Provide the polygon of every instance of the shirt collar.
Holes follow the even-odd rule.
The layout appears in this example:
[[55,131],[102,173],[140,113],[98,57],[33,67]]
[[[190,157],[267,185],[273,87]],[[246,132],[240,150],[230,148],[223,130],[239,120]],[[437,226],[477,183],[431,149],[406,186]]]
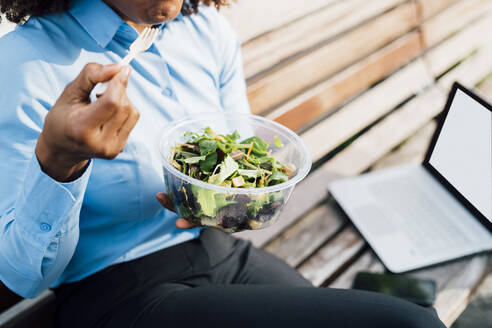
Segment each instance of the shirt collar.
[[120,26],[124,23],[120,16],[101,0],[75,0],[69,11],[71,15],[75,18],[88,34],[95,40],[97,44],[104,48],[105,48],[114,37]]
[[[72,5],[69,11],[71,15],[75,18],[84,29],[96,42],[101,47],[105,48],[121,28],[125,29],[126,24],[117,13],[101,0],[75,0]],[[180,21],[184,20],[181,11],[175,19],[176,21]],[[162,30],[168,23],[162,23],[161,28]],[[127,29],[131,29],[129,25]]]

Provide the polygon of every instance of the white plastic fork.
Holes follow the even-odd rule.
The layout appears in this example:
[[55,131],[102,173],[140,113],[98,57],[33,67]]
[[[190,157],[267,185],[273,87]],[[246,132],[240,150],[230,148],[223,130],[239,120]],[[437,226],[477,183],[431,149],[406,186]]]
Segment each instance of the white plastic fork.
[[[132,43],[130,47],[129,52],[123,59],[120,63],[122,66],[129,65],[134,58],[139,54],[144,52],[148,50],[155,41],[158,34],[159,29],[159,25],[153,25],[155,26],[145,28],[136,40]],[[103,83],[98,83],[93,90],[90,97],[92,102],[96,101],[98,97],[102,95],[106,92],[108,85],[108,81]]]

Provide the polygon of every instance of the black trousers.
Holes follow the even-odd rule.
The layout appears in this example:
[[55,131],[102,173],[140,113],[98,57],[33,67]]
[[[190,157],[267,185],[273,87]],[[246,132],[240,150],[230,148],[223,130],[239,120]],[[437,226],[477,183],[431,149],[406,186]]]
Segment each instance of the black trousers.
[[232,237],[215,229],[205,229],[199,239],[178,245],[133,261],[112,266],[79,282],[60,286],[55,290],[58,306],[56,319],[58,327],[66,328],[111,327],[179,328],[198,327],[315,327],[344,328],[358,327],[425,328],[445,328],[433,311],[399,299],[368,292],[322,288],[315,288],[296,271],[283,262],[271,255],[255,248],[250,243]]

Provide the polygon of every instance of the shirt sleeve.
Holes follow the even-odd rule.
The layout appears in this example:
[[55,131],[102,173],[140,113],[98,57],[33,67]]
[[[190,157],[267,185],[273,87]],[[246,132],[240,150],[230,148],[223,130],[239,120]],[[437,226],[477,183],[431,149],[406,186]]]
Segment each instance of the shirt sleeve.
[[219,13],[217,17],[218,21],[219,49],[221,67],[220,70],[220,93],[222,105],[225,111],[235,111],[245,113],[250,113],[250,107],[247,96],[246,85],[244,74],[241,47],[241,43],[235,31],[223,15]]
[[0,89],[0,155],[0,251],[0,280],[13,291],[24,297],[35,297],[48,288],[64,270],[74,253],[78,240],[79,232],[78,225],[80,211],[92,164],[88,165],[83,175],[72,183],[60,183],[47,176],[41,169],[34,152],[37,139],[41,131],[45,117],[57,97],[56,92],[48,89],[54,85],[51,80],[54,75],[50,68],[30,46],[20,38],[14,32],[0,40],[0,49],[8,49],[0,55]]

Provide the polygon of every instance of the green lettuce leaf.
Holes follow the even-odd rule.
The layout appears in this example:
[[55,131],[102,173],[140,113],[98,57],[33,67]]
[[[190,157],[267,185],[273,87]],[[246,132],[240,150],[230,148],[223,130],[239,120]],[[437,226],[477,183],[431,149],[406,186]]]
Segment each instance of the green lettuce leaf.
[[282,183],[288,181],[288,175],[284,173],[279,171],[274,171],[276,172],[273,172],[271,176],[270,176],[268,180],[271,181],[276,181],[280,183]]
[[284,146],[280,138],[276,135],[274,137],[274,145],[278,148],[282,148]]
[[218,210],[230,204],[235,203],[235,201],[227,200],[227,197],[224,193],[216,192],[214,190],[193,186],[193,193],[197,201],[200,205],[201,209],[201,214],[212,218],[216,216]]
[[206,159],[206,156],[199,156],[195,157],[191,157],[184,159],[184,162],[188,164],[195,164]]
[[230,156],[227,156],[224,161],[220,165],[220,170],[218,174],[215,174],[209,178],[209,183],[215,184],[218,185],[222,184],[227,178],[236,172],[239,168],[239,166],[237,162],[233,160]]
[[261,175],[261,172],[258,170],[253,170],[239,169],[238,172],[241,175],[247,178],[256,178]]

